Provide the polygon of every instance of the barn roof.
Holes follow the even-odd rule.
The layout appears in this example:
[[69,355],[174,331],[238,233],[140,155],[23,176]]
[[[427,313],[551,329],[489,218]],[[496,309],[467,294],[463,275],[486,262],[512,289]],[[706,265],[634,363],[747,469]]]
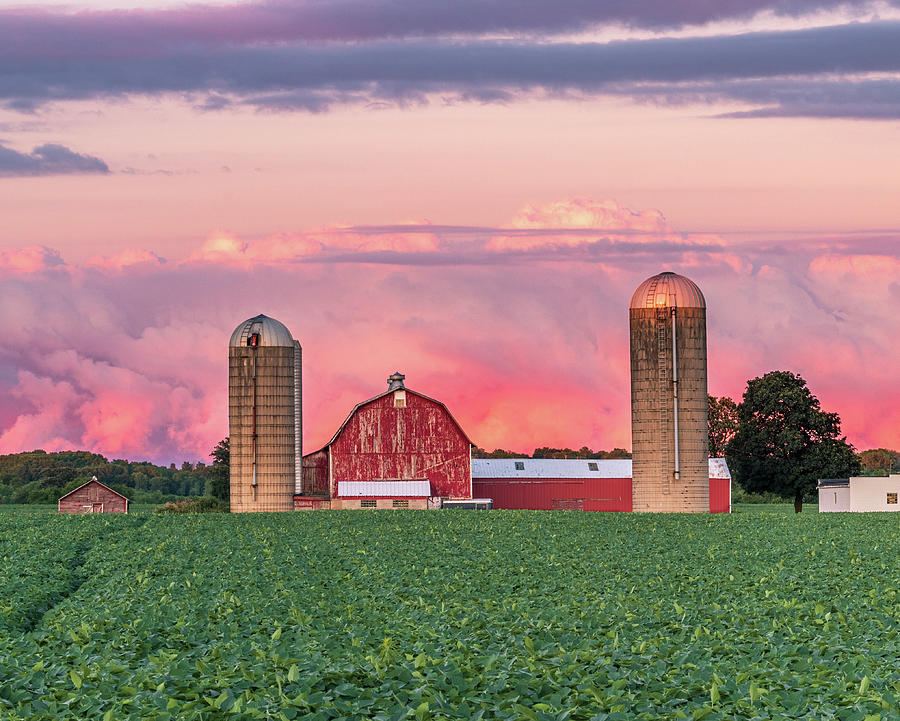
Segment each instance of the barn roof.
[[[604,478],[632,478],[632,459],[605,459],[601,460],[579,459],[478,459],[472,458],[472,479],[528,478],[569,479]],[[709,478],[731,479],[725,458],[709,459]]]
[[[380,399],[395,392],[395,389],[389,389],[371,398],[356,404],[347,417],[332,437],[325,445],[309,454],[319,452],[331,446],[338,438],[343,430],[358,410],[364,406]],[[466,433],[444,403],[418,392],[408,388],[403,388],[408,394],[412,394],[438,405],[444,410],[459,430],[462,435],[470,445],[474,445]]]
[[127,501],[129,500],[127,497],[104,484],[95,478],[92,479],[60,497],[58,500],[61,501],[67,498],[88,485],[96,484],[108,490],[114,494]]

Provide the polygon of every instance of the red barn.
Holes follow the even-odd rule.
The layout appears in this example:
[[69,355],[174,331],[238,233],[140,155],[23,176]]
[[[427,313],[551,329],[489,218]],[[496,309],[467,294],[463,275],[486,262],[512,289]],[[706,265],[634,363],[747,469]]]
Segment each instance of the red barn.
[[[493,507],[503,509],[547,509],[598,511],[632,511],[632,460],[527,459],[474,459],[472,465],[474,493],[479,497],[493,499]],[[710,513],[731,512],[730,473],[724,459],[709,459]]]
[[443,403],[405,387],[403,375],[396,373],[388,379],[388,390],[356,406],[328,443],[321,449],[303,457],[303,492],[294,499],[294,508],[423,508],[439,506],[439,499],[470,499],[472,495],[471,459],[471,441]]
[[94,513],[128,513],[129,499],[100,482],[94,476],[91,480],[66,494],[58,500],[58,512],[71,514]]

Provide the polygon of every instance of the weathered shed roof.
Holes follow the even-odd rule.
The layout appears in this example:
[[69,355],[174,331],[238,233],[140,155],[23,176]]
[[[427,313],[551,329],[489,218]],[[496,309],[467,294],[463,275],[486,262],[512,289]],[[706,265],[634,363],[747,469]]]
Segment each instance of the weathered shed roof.
[[61,501],[65,499],[91,484],[96,484],[108,490],[112,493],[126,500],[130,500],[127,497],[104,484],[95,478],[92,479],[60,497],[58,500]]
[[381,481],[338,481],[338,497],[390,497],[394,496],[407,497],[427,497],[431,495],[431,486],[428,480],[385,480]]
[[840,479],[818,479],[817,488],[831,488],[850,487],[850,478],[842,478]]
[[[526,459],[472,459],[472,479],[511,478],[583,479],[592,478],[632,478],[632,459],[613,459],[595,460],[573,459]],[[731,475],[724,458],[709,459],[709,478],[731,479]]]

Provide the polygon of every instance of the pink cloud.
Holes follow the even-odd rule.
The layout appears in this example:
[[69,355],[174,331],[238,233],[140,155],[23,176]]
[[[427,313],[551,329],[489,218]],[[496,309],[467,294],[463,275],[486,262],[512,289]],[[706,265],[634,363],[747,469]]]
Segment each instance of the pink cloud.
[[28,273],[48,269],[62,264],[63,262],[58,251],[42,246],[35,245],[23,248],[0,249],[0,272],[5,271],[20,273]]
[[88,260],[86,265],[90,267],[118,270],[132,266],[144,264],[158,265],[164,262],[159,256],[148,250],[132,248],[111,256],[96,256]]
[[[520,259],[520,249],[487,249],[467,239],[464,262],[455,262],[456,247],[438,227],[420,223],[383,229],[321,228],[249,241],[221,233],[209,237],[186,263],[158,263],[139,251],[110,262],[73,266],[56,263],[54,273],[8,271],[0,301],[0,382],[13,400],[0,413],[0,451],[71,447],[166,462],[203,458],[227,430],[227,340],[237,322],[261,312],[283,321],[304,346],[305,447],[324,444],[355,403],[381,391],[394,369],[406,373],[408,386],[445,401],[477,444],[529,451],[538,444],[630,448],[630,427],[627,300],[640,281],[666,267],[686,274],[699,284],[708,300],[710,392],[739,398],[748,379],[776,368],[800,372],[827,409],[841,413],[846,434],[860,447],[900,446],[900,385],[892,361],[900,352],[895,313],[900,297],[900,255],[881,249],[877,255],[822,242],[770,250],[719,243],[689,244],[669,228],[650,246],[624,233],[622,242],[575,255],[564,241],[549,242],[533,262]],[[547,238],[606,221],[609,212],[642,234],[664,222],[654,211],[632,212],[615,203],[574,199],[516,214],[520,228]],[[53,269],[54,251],[4,251],[7,258],[38,258],[12,267]]]
[[[508,228],[520,231],[536,231],[510,234],[499,234],[492,237],[487,247],[494,250],[524,250],[545,246],[577,246],[590,244],[602,239],[620,242],[674,241],[685,240],[670,227],[662,213],[654,208],[636,212],[611,199],[599,200],[582,197],[577,197],[550,202],[540,206],[528,205],[519,210],[508,223]],[[690,241],[695,244],[708,244],[722,241],[713,237],[691,236]]]

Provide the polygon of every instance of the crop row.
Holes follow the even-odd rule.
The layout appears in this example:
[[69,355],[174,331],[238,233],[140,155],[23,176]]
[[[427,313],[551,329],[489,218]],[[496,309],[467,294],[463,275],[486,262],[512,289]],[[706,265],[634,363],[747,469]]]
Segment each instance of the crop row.
[[[44,519],[46,539],[95,531],[93,544],[80,552],[79,582],[15,637],[10,635],[1,659],[0,718],[216,719],[221,718],[401,719],[408,718],[562,719],[705,718],[872,719],[900,714],[900,594],[900,527],[889,515],[681,517],[545,512],[325,512],[252,516],[154,517],[105,526],[101,518],[67,526]],[[46,572],[66,576],[58,564]]]

